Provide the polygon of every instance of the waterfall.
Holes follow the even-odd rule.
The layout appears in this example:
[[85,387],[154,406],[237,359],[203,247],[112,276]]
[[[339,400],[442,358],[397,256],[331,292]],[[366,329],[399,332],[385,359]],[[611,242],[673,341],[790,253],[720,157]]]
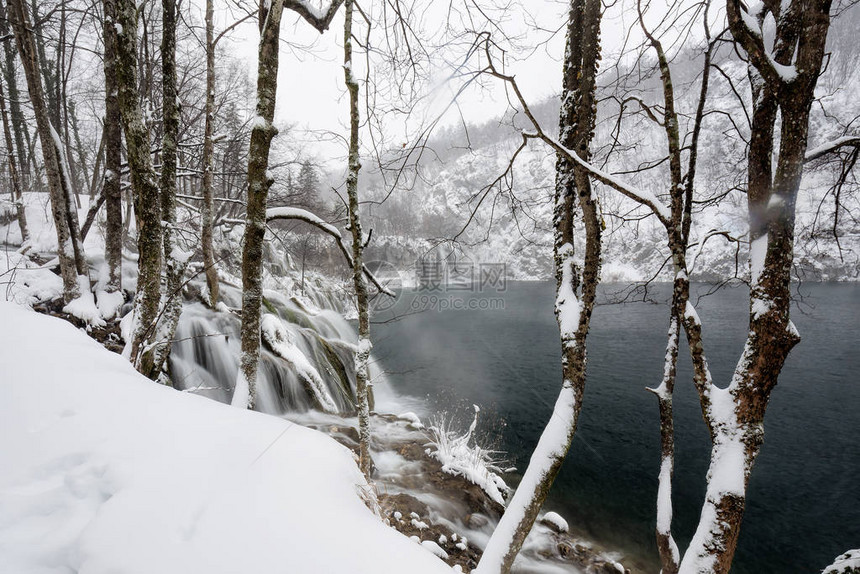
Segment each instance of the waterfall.
[[[287,297],[275,291],[265,291],[263,313],[277,317],[279,331],[285,335],[294,358],[305,359],[318,375],[339,413],[350,414],[355,410],[355,387],[354,354],[358,337],[352,327],[338,312],[344,309],[343,301],[316,282],[307,281],[303,298]],[[176,332],[169,365],[172,380],[178,389],[202,395],[229,404],[238,371],[240,348],[240,319],[236,314],[224,311],[214,311],[199,303],[185,304]],[[267,345],[264,337],[258,373],[258,410],[270,414],[302,413],[314,408],[317,403],[309,393],[306,379],[296,365],[275,354]],[[242,295],[238,289],[227,286],[222,289],[223,299],[233,307],[239,307]],[[371,373],[378,380],[381,373]]]

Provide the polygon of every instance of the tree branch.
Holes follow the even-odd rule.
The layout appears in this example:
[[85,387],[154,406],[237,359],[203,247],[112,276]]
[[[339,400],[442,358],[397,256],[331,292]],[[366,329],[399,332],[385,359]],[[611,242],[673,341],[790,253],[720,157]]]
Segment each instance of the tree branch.
[[[266,221],[269,222],[279,220],[293,220],[302,221],[311,225],[319,229],[334,238],[336,243],[350,266],[354,263],[349,250],[343,241],[342,233],[334,226],[326,222],[316,215],[304,209],[285,207],[279,208],[268,208],[266,211]],[[395,294],[389,289],[381,284],[369,269],[364,265],[362,265],[365,276],[372,282],[379,292],[383,293],[391,297],[395,297]]]
[[306,0],[285,0],[283,4],[284,8],[294,11],[321,33],[327,30],[333,18],[337,11],[343,3],[343,0],[333,0],[325,11],[315,7]]
[[843,136],[819,146],[807,152],[804,158],[804,163],[808,163],[838,150],[843,147],[850,146],[857,148],[860,148],[860,136]]
[[[756,21],[758,14],[749,14],[739,0],[726,0],[726,11],[730,29],[735,39],[746,51],[752,64],[758,71],[768,84],[772,86],[782,86],[788,84],[794,79],[789,76],[789,67],[777,64],[769,54],[765,46],[760,26]],[[776,67],[785,68],[781,73]]]

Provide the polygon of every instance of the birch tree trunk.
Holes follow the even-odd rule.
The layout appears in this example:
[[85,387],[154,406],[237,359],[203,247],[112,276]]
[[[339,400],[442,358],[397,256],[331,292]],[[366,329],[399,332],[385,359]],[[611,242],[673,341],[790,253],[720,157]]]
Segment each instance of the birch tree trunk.
[[209,295],[209,305],[214,308],[219,298],[219,284],[213,244],[213,180],[212,176],[214,148],[213,137],[215,105],[215,50],[213,14],[213,0],[206,0],[206,13],[205,17],[206,35],[206,83],[205,116],[203,155],[203,173],[202,188],[203,202],[201,212],[201,231],[203,260]]
[[358,185],[358,175],[361,168],[359,150],[359,111],[358,107],[359,87],[356,79],[353,74],[352,41],[353,0],[346,0],[344,5],[345,13],[344,38],[344,69],[345,81],[349,94],[350,124],[350,133],[348,159],[348,171],[346,183],[349,208],[349,223],[352,236],[352,264],[353,278],[358,314],[358,350],[355,356],[357,406],[359,429],[359,466],[364,475],[370,479],[372,469],[369,448],[370,441],[369,358],[372,347],[370,336],[370,329],[368,305],[368,288],[363,269],[363,239],[359,214]]
[[121,172],[122,146],[121,120],[119,107],[116,68],[117,21],[115,0],[104,0],[104,23],[103,27],[105,92],[105,124],[104,129],[105,165],[103,191],[106,203],[105,255],[108,268],[108,279],[105,289],[108,293],[119,291],[122,287],[122,248],[123,242]]
[[160,300],[160,283],[162,252],[161,206],[158,186],[150,155],[150,134],[145,122],[138,85],[137,36],[137,13],[135,0],[115,0],[117,31],[117,76],[118,98],[122,126],[125,133],[138,233],[138,281],[135,303],[134,325],[129,358],[138,370],[146,375],[146,369],[140,362],[147,343],[154,335]]
[[[64,288],[63,297],[66,303],[78,297],[82,285],[89,287],[86,277],[86,267],[82,248],[75,238],[78,231],[71,223],[77,219],[69,212],[74,210],[69,200],[71,196],[63,169],[61,141],[56,130],[51,124],[48,111],[44,98],[35,43],[27,11],[22,0],[10,0],[9,5],[9,16],[24,69],[42,148],[46,173],[48,180],[52,211],[58,239],[58,255]],[[83,276],[82,281],[77,280],[79,276]]]
[[[586,378],[586,341],[599,278],[601,221],[588,173],[565,156],[558,155],[557,166],[554,218],[554,253],[557,287],[555,310],[561,342],[563,385],[551,417],[539,440],[522,480],[487,545],[475,572],[482,574],[507,574],[531,529],[566,456],[576,429]],[[564,65],[560,126],[560,143],[587,161],[595,122],[595,86],[600,50],[599,41],[601,9],[599,0],[571,0]],[[577,204],[581,209],[585,232],[584,262],[580,269],[574,250],[574,216]]]

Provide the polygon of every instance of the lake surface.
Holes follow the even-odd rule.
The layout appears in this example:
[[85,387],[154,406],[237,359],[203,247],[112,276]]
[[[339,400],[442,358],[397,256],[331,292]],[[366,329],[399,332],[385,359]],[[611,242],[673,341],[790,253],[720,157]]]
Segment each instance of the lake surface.
[[[737,574],[770,572],[799,573],[818,572],[844,551],[860,546],[860,299],[860,287],[848,284],[805,284],[799,288],[802,298],[791,314],[804,340],[791,354],[769,404],[765,425],[765,441],[751,477],[746,512],[733,570]],[[428,303],[427,292],[404,291],[394,309],[374,317],[374,351],[398,393],[427,398],[429,412],[457,413],[467,425],[473,403],[483,408],[481,425],[522,471],[551,411],[560,386],[559,336],[552,309],[554,285],[550,283],[508,283],[504,293],[435,293],[440,299],[457,298],[459,308],[408,314],[413,307]],[[668,285],[654,287],[652,295],[662,303],[605,304],[596,308],[588,341],[588,379],[577,435],[546,507],[557,511],[597,540],[636,556],[656,572],[659,568],[653,535],[659,454],[659,431],[656,399],[643,388],[659,385],[668,319]],[[710,444],[694,388],[688,356],[683,353],[675,395],[676,455],[673,533],[683,551],[695,530],[704,494]],[[747,327],[747,289],[726,289],[698,301],[712,373],[721,387],[727,384],[741,351]],[[604,299],[622,286],[603,286]],[[404,316],[398,321],[381,323],[394,313]],[[693,293],[706,293],[708,286],[694,286]]]

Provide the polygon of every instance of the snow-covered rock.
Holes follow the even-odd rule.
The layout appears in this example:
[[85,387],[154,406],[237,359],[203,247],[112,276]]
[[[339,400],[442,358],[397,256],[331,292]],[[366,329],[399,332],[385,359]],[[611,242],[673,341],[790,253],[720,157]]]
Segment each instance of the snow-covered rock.
[[853,549],[855,550],[850,550],[836,558],[834,562],[824,570],[822,574],[860,574],[860,549]]
[[565,533],[569,531],[569,526],[566,520],[557,513],[550,511],[543,515],[540,519],[540,523],[544,524],[556,532],[561,533]]
[[429,540],[425,540],[421,542],[421,545],[432,553],[436,556],[444,560],[448,559],[449,556],[447,552],[439,546],[436,542]]
[[421,422],[419,417],[413,412],[406,412],[397,416],[397,418],[406,421],[410,427],[416,430],[424,429],[424,426]]

